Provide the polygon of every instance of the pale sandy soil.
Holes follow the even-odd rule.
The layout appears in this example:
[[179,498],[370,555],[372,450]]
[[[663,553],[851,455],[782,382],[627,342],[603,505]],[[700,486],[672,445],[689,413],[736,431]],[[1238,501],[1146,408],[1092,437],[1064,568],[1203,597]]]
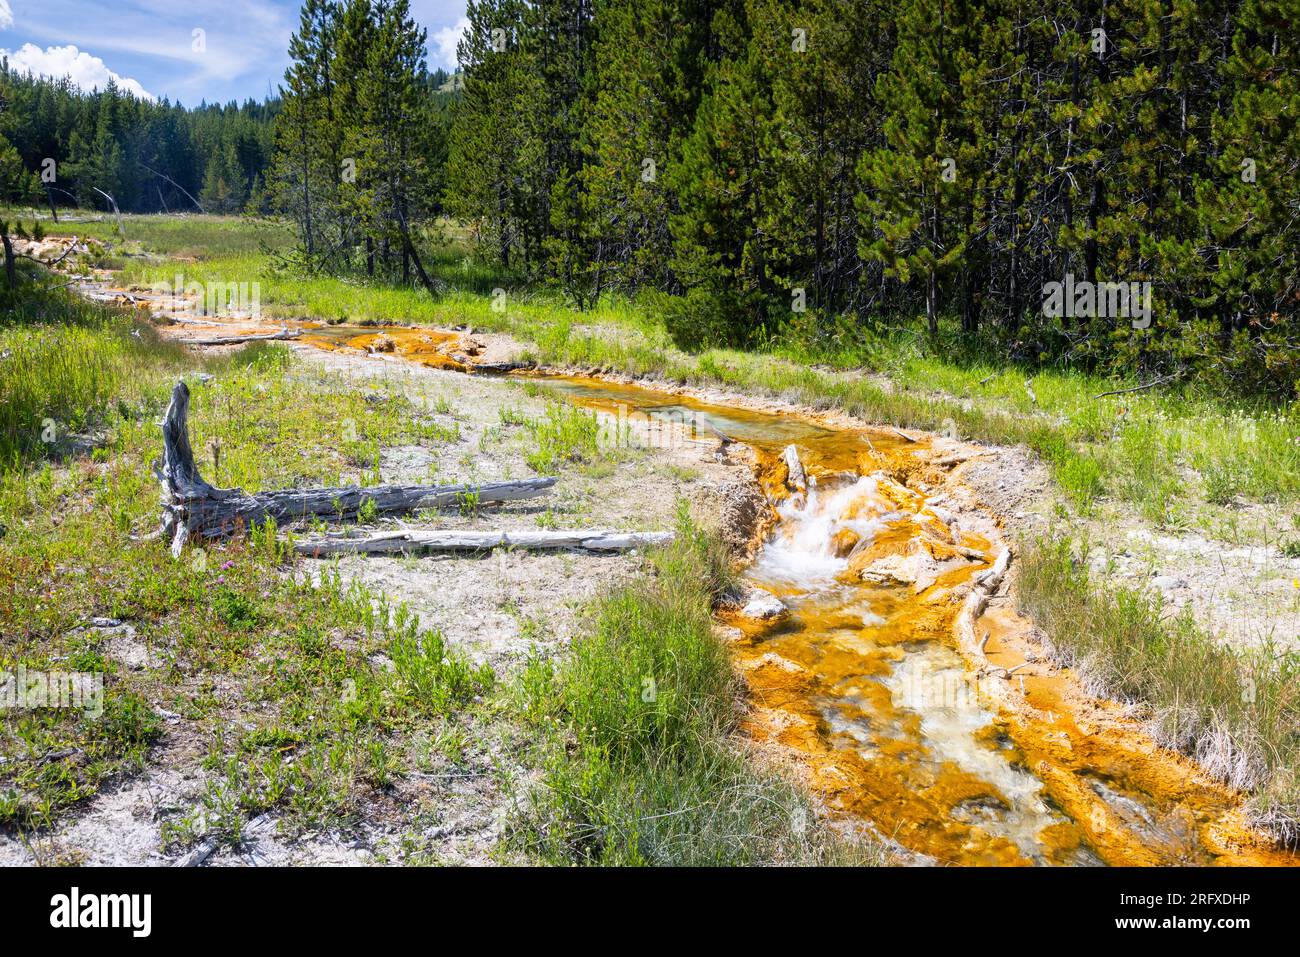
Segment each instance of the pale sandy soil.
[[[519,758],[527,743],[505,719],[477,718],[458,762],[447,762],[440,742],[415,738],[406,743],[420,770],[396,778],[392,792],[364,810],[360,824],[345,832],[311,833],[287,842],[276,833],[273,820],[238,850],[220,849],[208,860],[211,866],[251,864],[495,863],[498,841],[520,779],[530,773]],[[347,558],[340,563],[343,575],[383,591],[392,602],[406,602],[426,627],[436,628],[474,659],[489,661],[504,682],[531,652],[553,658],[576,634],[586,605],[638,572],[640,556],[575,553],[509,554],[499,550],[490,557]],[[385,356],[332,352],[295,344],[307,387],[340,387],[404,393],[442,425],[458,425],[461,438],[434,447],[402,446],[382,450],[380,468],[384,482],[485,481],[533,475],[523,459],[532,442],[524,427],[502,425],[503,408],[535,416],[545,413],[545,397],[528,394],[520,382],[419,367]],[[603,527],[644,530],[672,528],[679,501],[685,501],[698,521],[716,528],[734,501],[756,494],[746,452],[733,454],[728,465],[715,460],[715,444],[681,441],[657,448],[617,448],[611,463],[588,474],[569,469],[548,497],[484,510],[477,518],[448,513],[405,517],[408,527],[538,528],[541,520],[559,527]],[[196,808],[208,783],[205,744],[181,716],[165,712],[166,732],[143,772],[108,786],[65,817],[55,829],[27,842],[0,834],[0,865],[71,863],[114,865],[174,863],[182,851],[163,852],[162,821]],[[233,729],[246,720],[246,704],[229,692],[224,703]],[[148,656],[124,635],[114,640],[139,667],[150,667]],[[303,559],[297,573],[314,577],[324,563]]]

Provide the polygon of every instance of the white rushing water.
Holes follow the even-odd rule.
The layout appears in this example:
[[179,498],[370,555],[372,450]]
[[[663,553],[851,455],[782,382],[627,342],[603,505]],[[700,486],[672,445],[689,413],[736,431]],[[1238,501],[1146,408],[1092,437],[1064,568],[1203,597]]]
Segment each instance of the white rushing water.
[[[898,514],[889,512],[890,504],[881,496],[875,478],[864,476],[851,483],[823,489],[811,478],[806,497],[794,495],[777,505],[781,522],[776,532],[763,547],[750,571],[750,578],[765,587],[802,593],[813,592],[834,587],[838,575],[847,568],[848,560],[835,555],[832,541],[837,532],[847,528],[867,543]],[[866,498],[879,505],[880,516],[867,519],[844,518],[845,512]]]
[[[956,810],[970,824],[1010,840],[1031,860],[1042,860],[1041,829],[1064,819],[1045,804],[1042,784],[985,733],[996,717],[979,702],[958,653],[939,642],[919,640],[893,646],[901,653],[888,674],[841,682],[832,696],[820,698],[819,707],[834,746],[852,750],[869,759],[877,752],[877,736],[911,735],[896,723],[872,712],[871,696],[860,694],[861,682],[880,682],[888,688],[895,708],[920,715],[920,749],[914,758],[928,770],[917,779],[925,780],[944,766],[954,766],[989,785],[989,799]],[[892,522],[907,516],[882,494],[874,476],[820,487],[812,480],[806,496],[794,495],[779,504],[780,523],[758,555],[748,575],[755,584],[780,594],[790,607],[799,626],[801,609],[831,615],[846,626],[816,634],[823,654],[834,648],[860,654],[873,648],[872,630],[885,622],[859,584],[839,581],[850,561],[835,554],[834,537],[847,528],[866,545]]]

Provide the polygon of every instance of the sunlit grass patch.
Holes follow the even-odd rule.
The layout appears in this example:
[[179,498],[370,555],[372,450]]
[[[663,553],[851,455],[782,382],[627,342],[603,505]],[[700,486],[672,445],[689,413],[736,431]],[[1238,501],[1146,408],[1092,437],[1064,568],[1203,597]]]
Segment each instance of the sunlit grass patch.
[[[1070,368],[1032,369],[965,338],[957,352],[942,352],[925,336],[899,322],[828,320],[834,333],[791,327],[761,350],[709,349],[690,355],[674,346],[664,327],[662,296],[609,294],[585,313],[572,308],[557,290],[529,287],[469,256],[462,242],[450,242],[431,253],[429,266],[441,287],[437,297],[417,288],[280,271],[251,244],[185,265],[187,279],[262,282],[262,307],[268,314],[360,322],[402,322],[509,332],[527,344],[530,357],[545,364],[657,376],[680,383],[717,384],[821,406],[836,406],[877,421],[933,430],[956,429],[960,436],[986,442],[1028,445],[1043,457],[1068,500],[1086,512],[1103,497],[1133,503],[1152,522],[1179,524],[1190,510],[1177,503],[1201,499],[1225,505],[1236,499],[1294,501],[1300,494],[1300,422],[1294,408],[1239,407],[1180,385],[1099,398],[1102,393],[1133,385]],[[174,265],[132,261],[125,276],[138,282],[174,279]],[[253,234],[252,223],[211,226]],[[893,384],[873,382],[862,372],[883,372]]]
[[0,324],[0,469],[58,452],[71,436],[104,424],[117,407],[130,407],[141,400],[141,384],[154,374],[193,365],[181,349],[160,340],[152,328],[138,323],[126,312],[88,303],[68,293],[38,293],[32,290]]
[[286,249],[293,241],[292,227],[288,223],[273,219],[193,213],[175,214],[122,214],[125,240],[120,237],[116,216],[95,209],[61,209],[59,222],[52,221],[47,210],[3,210],[0,216],[21,221],[37,217],[46,235],[54,237],[68,236],[95,239],[107,244],[117,259],[127,262],[145,253],[165,255],[182,259],[207,258]]
[[734,739],[738,690],[725,646],[712,630],[711,604],[730,576],[722,548],[682,517],[676,543],[651,555],[645,575],[596,603],[587,632],[558,666],[534,656],[517,678],[516,706],[526,721],[551,736],[541,748],[544,778],[510,832],[512,844],[547,862],[613,865],[723,865],[828,862],[871,863],[881,859],[877,849],[838,839],[817,822],[806,795],[771,772],[758,771]]
[[1091,581],[1086,566],[1074,558],[1071,543],[1064,540],[1032,547],[1020,557],[1019,595],[1023,606],[1046,632],[1066,663],[1076,666],[1114,697],[1147,703],[1158,738],[1166,745],[1193,755],[1211,772],[1233,786],[1252,792],[1252,805],[1258,821],[1286,840],[1300,839],[1300,654],[1267,646],[1239,650],[1222,644],[1200,628],[1187,613],[1169,619],[1158,598],[1134,589],[1103,587]]
[[[177,562],[160,542],[132,540],[158,522],[158,489],[148,465],[162,449],[158,422],[178,372],[187,376],[192,388],[191,434],[200,466],[208,479],[253,490],[375,476],[351,474],[349,445],[378,450],[391,443],[443,442],[408,398],[349,386],[294,366],[286,348],[259,342],[219,360],[170,365],[129,358],[141,340],[128,336],[119,377],[104,386],[108,397],[94,418],[104,432],[93,454],[18,464],[0,474],[0,668],[78,669],[104,676],[106,709],[103,721],[64,711],[25,713],[0,725],[0,826],[40,829],[95,792],[107,778],[144,766],[165,727],[162,710],[180,715],[186,735],[211,736],[212,770],[224,769],[241,744],[224,737],[230,712],[252,716],[264,733],[250,740],[277,743],[259,755],[239,794],[231,796],[214,783],[210,804],[188,823],[168,820],[170,838],[180,842],[212,812],[218,833],[231,836],[247,812],[275,805],[291,828],[359,803],[359,793],[401,772],[381,752],[385,737],[412,723],[454,716],[493,686],[491,669],[468,661],[399,605],[328,573],[313,582],[285,574],[286,549],[272,525],[224,542],[196,542]],[[144,668],[123,666],[113,632],[84,627],[97,616],[129,624],[134,654],[151,662]],[[376,656],[389,658],[392,671],[374,664]]]
[[595,414],[560,401],[551,401],[547,405],[545,414],[526,423],[535,447],[524,456],[530,468],[542,474],[558,474],[566,464],[592,464],[601,453],[599,424]]

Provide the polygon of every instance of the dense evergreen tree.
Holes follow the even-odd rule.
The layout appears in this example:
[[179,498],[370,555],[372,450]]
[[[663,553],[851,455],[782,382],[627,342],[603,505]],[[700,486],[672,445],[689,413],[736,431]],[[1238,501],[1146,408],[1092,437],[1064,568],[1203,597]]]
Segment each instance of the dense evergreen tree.
[[448,146],[446,203],[449,213],[474,225],[481,245],[492,250],[500,264],[508,270],[514,266],[528,228],[536,229],[536,224],[526,222],[523,180],[515,175],[516,168],[528,163],[538,149],[535,139],[529,135],[528,116],[515,105],[530,102],[532,89],[518,37],[523,27],[524,4],[515,0],[470,0],[467,6],[468,29],[461,41],[457,55],[466,76],[465,88],[454,108],[454,119]]
[[111,194],[123,211],[148,212],[195,210],[195,198],[201,197],[208,212],[241,212],[254,197],[259,211],[265,211],[263,185],[271,154],[272,123],[280,105],[276,102],[200,106],[191,110],[165,101],[153,102],[136,99],[111,82],[102,90],[84,94],[66,80],[41,79],[15,73],[6,63],[0,66],[0,76],[7,91],[5,107],[10,140],[28,173],[47,176],[36,196],[26,195],[22,201],[105,208],[107,203],[96,190]]
[[274,178],[280,208],[291,214],[299,226],[302,252],[309,267],[341,272],[360,269],[409,282],[415,277],[432,289],[419,252],[420,227],[441,211],[441,172],[446,150],[446,100],[453,95],[446,72],[428,73],[425,66],[426,33],[411,17],[408,0],[307,0],[301,11],[299,29],[290,44],[291,65],[282,88],[283,107],[276,128]]
[[[775,335],[852,335],[855,323],[922,321],[930,336],[975,335],[1024,359],[1165,372],[1193,370],[1239,391],[1294,393],[1300,361],[1300,0],[748,0],[470,0],[457,77],[425,70],[425,38],[404,0],[305,0],[280,100],[190,109],[136,100],[113,85],[92,93],[4,71],[0,186],[9,200],[102,203],[96,190],[112,193],[124,210],[188,209],[284,211],[297,222],[309,267],[427,284],[421,248],[443,213],[469,226],[503,278],[553,282],[584,307],[608,291],[662,290],[670,329],[684,345],[761,342]],[[1043,310],[1048,288],[1067,279],[1104,292],[1117,284],[1150,283],[1149,315],[1139,322],[1096,308],[1101,292],[1056,316]],[[54,183],[37,184],[47,159],[58,169]]]
[[[922,317],[934,337],[946,317],[1023,357],[1165,371],[1191,366],[1238,388],[1290,393],[1300,375],[1300,272],[1295,243],[1300,214],[1298,0],[959,0],[600,0],[594,4],[482,0],[470,4],[471,32],[460,52],[466,95],[456,106],[446,186],[451,209],[478,229],[485,253],[573,289],[585,303],[604,290],[652,287],[686,295],[668,302],[669,327],[686,345],[760,341],[791,325],[801,333],[845,330],[844,318]],[[1107,294],[1115,283],[1150,283],[1150,322],[1086,306],[1046,316],[1045,292],[1068,277]],[[491,31],[499,27],[510,41],[494,50]]]

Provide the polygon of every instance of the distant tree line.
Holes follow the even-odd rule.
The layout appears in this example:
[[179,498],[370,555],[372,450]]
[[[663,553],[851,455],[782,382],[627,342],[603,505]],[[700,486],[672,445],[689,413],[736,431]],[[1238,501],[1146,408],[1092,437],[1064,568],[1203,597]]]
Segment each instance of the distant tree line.
[[[1292,393],[1300,369],[1300,0],[801,0],[471,0],[460,56],[465,86],[449,133],[445,193],[447,211],[475,226],[482,250],[510,270],[559,284],[583,305],[609,290],[666,290],[671,328],[684,344],[760,342],[789,327],[827,336],[877,318],[921,316],[932,334],[948,316],[957,332],[994,340],[1017,355],[1159,371],[1194,369],[1235,389]],[[1150,283],[1151,323],[1071,309],[1059,318],[1043,316],[1044,289],[1069,277],[1071,290],[1095,286],[1101,302],[1110,283]]]
[[[832,343],[880,323],[905,324],[919,316],[934,340],[987,343],[1014,357],[1156,374],[1192,372],[1232,391],[1294,395],[1300,366],[1300,0],[585,0],[471,0],[457,79],[425,67],[425,32],[413,21],[407,0],[305,0],[278,99],[193,109],[135,99],[112,86],[92,93],[0,69],[0,198],[37,202],[49,194],[38,175],[47,158],[57,163],[57,201],[103,206],[95,189],[113,194],[123,210],[190,209],[287,213],[297,225],[304,267],[434,287],[422,256],[440,215],[468,224],[504,280],[555,283],[584,308],[608,292],[654,291],[681,344],[758,344],[785,333]],[[1048,289],[1065,290],[1066,305],[1045,316]],[[1148,316],[1114,315],[1115,303],[1150,306]]]
[[169,102],[138,99],[111,82],[102,90],[82,92],[68,79],[46,79],[18,73],[0,61],[0,200],[106,209],[108,203],[96,190],[111,194],[123,212],[195,211],[199,203],[208,213],[265,212],[271,208],[266,179],[272,151],[273,121],[279,109],[279,100],[187,108]]

